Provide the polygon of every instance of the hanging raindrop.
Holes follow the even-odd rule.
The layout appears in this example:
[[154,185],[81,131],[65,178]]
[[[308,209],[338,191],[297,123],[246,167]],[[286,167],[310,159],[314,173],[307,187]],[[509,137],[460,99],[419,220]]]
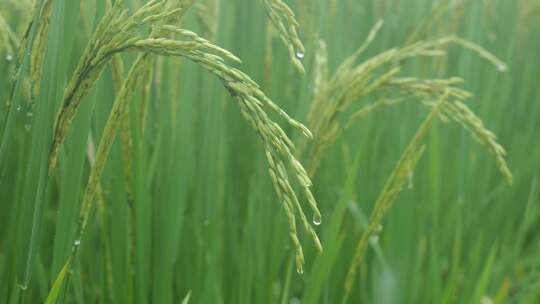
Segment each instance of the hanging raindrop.
[[33,113],[32,112],[28,112],[26,116],[25,129],[26,131],[30,131],[32,124]]
[[322,221],[321,215],[316,213],[316,214],[313,215],[313,220],[312,220],[314,225],[318,226],[321,225]]
[[507,71],[507,66],[504,64],[500,63],[499,65],[498,63],[496,67],[499,72],[503,72]]
[[370,236],[369,241],[371,245],[376,245],[379,241],[379,235],[377,234],[373,234],[375,235]]

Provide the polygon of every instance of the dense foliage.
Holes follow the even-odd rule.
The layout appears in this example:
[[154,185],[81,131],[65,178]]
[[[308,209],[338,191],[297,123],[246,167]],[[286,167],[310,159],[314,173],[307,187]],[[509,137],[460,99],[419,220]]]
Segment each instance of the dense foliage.
[[236,1],[208,0],[4,0],[0,6],[0,303],[523,303],[540,303],[540,188],[540,148],[537,134],[540,129],[540,39],[540,2],[535,0],[437,1],[424,0]]

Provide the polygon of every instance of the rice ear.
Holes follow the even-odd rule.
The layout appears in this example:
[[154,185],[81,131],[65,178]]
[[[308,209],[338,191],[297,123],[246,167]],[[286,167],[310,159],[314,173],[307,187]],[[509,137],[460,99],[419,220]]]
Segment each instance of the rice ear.
[[[294,144],[280,126],[270,118],[269,112],[273,112],[285,119],[288,124],[309,138],[313,135],[306,126],[291,117],[267,96],[251,78],[240,70],[229,65],[226,60],[241,62],[235,55],[192,32],[168,23],[182,15],[187,7],[170,7],[167,1],[151,1],[130,15],[117,2],[100,22],[94,35],[90,41],[65,92],[63,104],[58,115],[50,161],[50,170],[56,167],[60,147],[66,136],[83,99],[90,91],[109,62],[113,61],[118,53],[133,52],[140,53],[139,59],[134,63],[118,94],[98,147],[95,164],[92,169],[84,197],[80,231],[84,231],[94,196],[98,187],[101,174],[114,138],[125,118],[132,93],[144,74],[150,55],[156,55],[185,58],[195,63],[221,80],[224,86],[236,100],[242,114],[248,123],[258,134],[263,142],[269,162],[272,181],[289,219],[289,233],[296,250],[298,271],[302,272],[303,260],[303,253],[296,230],[296,215],[299,217],[305,229],[312,238],[317,250],[322,251],[321,242],[307,217],[289,178],[289,174],[293,175],[307,199],[307,204],[319,224],[321,215],[310,189],[312,183],[306,171],[294,155]],[[152,29],[150,36],[140,38],[133,29],[142,24]],[[180,40],[170,36],[180,36]],[[123,145],[129,148],[129,142]]]
[[[466,129],[495,156],[498,168],[508,183],[512,183],[512,176],[505,160],[505,152],[501,145],[496,142],[496,136],[486,128],[482,122],[463,102],[473,96],[472,94],[458,87],[464,80],[456,77],[445,79],[423,79],[401,76],[402,67],[409,59],[427,56],[446,56],[445,48],[452,44],[471,51],[492,64],[501,72],[506,70],[506,65],[499,59],[481,46],[453,35],[426,41],[413,41],[402,47],[392,48],[382,52],[357,64],[359,58],[375,38],[383,23],[379,21],[374,26],[359,49],[343,62],[328,81],[322,84],[317,80],[317,88],[308,117],[308,125],[314,134],[314,141],[301,147],[301,154],[307,153],[309,175],[314,176],[327,150],[339,137],[342,130],[350,127],[354,121],[380,109],[396,106],[406,100],[419,100],[423,105],[433,106],[428,100],[437,99],[447,93],[453,101],[445,105],[439,116],[444,121],[448,116]],[[338,118],[356,103],[360,103],[372,96],[377,96],[375,103],[366,105],[355,111],[346,119],[347,123],[342,128]]]

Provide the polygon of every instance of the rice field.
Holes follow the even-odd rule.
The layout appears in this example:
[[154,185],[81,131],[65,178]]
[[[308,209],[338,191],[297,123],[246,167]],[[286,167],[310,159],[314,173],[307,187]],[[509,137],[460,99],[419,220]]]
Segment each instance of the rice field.
[[540,303],[540,38],[540,2],[536,0],[383,0],[259,0],[1,0],[0,9],[0,303],[427,303]]

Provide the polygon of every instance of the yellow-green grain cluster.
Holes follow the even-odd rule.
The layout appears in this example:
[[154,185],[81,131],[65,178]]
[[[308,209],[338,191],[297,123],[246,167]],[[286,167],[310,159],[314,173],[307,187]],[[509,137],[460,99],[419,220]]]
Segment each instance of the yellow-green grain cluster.
[[59,149],[66,136],[72,121],[84,97],[88,95],[108,63],[115,54],[131,49],[137,50],[136,42],[145,41],[136,35],[136,28],[142,25],[150,26],[165,18],[170,18],[183,13],[182,7],[172,10],[166,10],[169,1],[158,1],[154,0],[143,6],[130,15],[127,10],[122,9],[123,1],[116,1],[114,7],[107,12],[100,22],[88,44],[70,81],[65,91],[61,108],[57,118],[51,156],[51,168],[56,167]]
[[[72,122],[83,99],[93,87],[107,63],[113,59],[115,54],[122,52],[129,52],[186,58],[196,63],[204,69],[218,77],[229,92],[236,100],[243,116],[263,140],[273,184],[288,216],[290,235],[296,250],[297,269],[301,273],[304,260],[302,248],[297,235],[296,223],[298,215],[304,227],[314,241],[318,250],[323,249],[314,229],[304,212],[288,174],[293,175],[299,185],[313,215],[313,222],[318,225],[321,221],[321,216],[310,188],[312,184],[308,174],[294,155],[295,146],[280,126],[270,118],[267,111],[273,111],[284,119],[293,127],[308,137],[312,136],[308,128],[292,118],[276,104],[266,96],[257,84],[243,72],[227,64],[226,60],[241,62],[238,58],[230,52],[217,46],[193,32],[171,24],[183,14],[190,5],[168,6],[174,1],[152,1],[129,15],[128,11],[121,9],[121,1],[117,1],[98,26],[64,94],[64,101],[58,116],[51,157],[51,169],[56,166],[60,146],[64,140]],[[98,147],[96,158],[83,199],[81,214],[81,235],[87,222],[92,200],[98,188],[99,180],[113,140],[127,110],[127,105],[133,91],[149,63],[145,61],[147,57],[143,55],[133,66],[117,97]],[[153,29],[149,36],[141,37],[135,33],[135,27],[145,25]]]
[[291,61],[297,70],[302,73],[306,73],[301,60],[305,55],[305,49],[303,44],[298,35],[297,30],[299,26],[294,13],[282,0],[263,0],[264,2],[269,19],[277,30],[280,38],[288,50]]
[[34,99],[38,96],[40,88],[40,84],[42,76],[46,45],[48,37],[51,12],[53,0],[45,0],[39,10],[39,16],[36,34],[33,42],[30,69],[30,76],[32,87],[32,98]]
[[361,103],[373,95],[377,99],[374,103],[363,106],[356,110],[349,117],[345,127],[349,126],[357,119],[365,116],[375,110],[399,104],[406,100],[417,100],[426,105],[433,105],[428,101],[433,98],[437,99],[447,91],[451,101],[444,105],[439,117],[444,120],[448,116],[464,127],[495,156],[499,169],[508,182],[512,183],[512,176],[504,158],[506,152],[496,141],[496,137],[491,131],[487,130],[482,121],[462,102],[471,97],[470,93],[456,86],[462,82],[459,78],[439,79],[420,79],[412,77],[401,77],[402,66],[408,59],[429,56],[446,56],[446,46],[453,44],[472,51],[496,66],[499,71],[506,71],[506,65],[482,47],[453,35],[434,40],[413,42],[403,47],[386,50],[358,64],[355,63],[375,38],[383,23],[379,21],[370,32],[362,46],[339,66],[331,79],[321,84],[321,76],[315,79],[316,92],[308,118],[310,128],[314,133],[314,141],[307,147],[308,171],[311,176],[315,173],[327,149],[336,141],[343,129],[338,119],[343,112],[347,112],[355,103]]
[[[451,100],[443,105],[438,117],[443,121],[453,120],[465,129],[476,141],[487,149],[494,157],[500,172],[506,180],[508,184],[512,184],[513,180],[513,176],[509,168],[505,159],[506,155],[506,151],[497,141],[497,137],[493,132],[486,128],[482,121],[464,102],[472,96],[471,93],[457,87],[453,86],[464,81],[459,78],[440,79],[432,80],[425,80],[413,78],[396,78],[388,83],[389,87],[398,87],[401,92],[407,93],[414,97],[424,100],[428,98],[437,96],[447,92]],[[428,106],[434,104],[429,102],[423,102]]]

